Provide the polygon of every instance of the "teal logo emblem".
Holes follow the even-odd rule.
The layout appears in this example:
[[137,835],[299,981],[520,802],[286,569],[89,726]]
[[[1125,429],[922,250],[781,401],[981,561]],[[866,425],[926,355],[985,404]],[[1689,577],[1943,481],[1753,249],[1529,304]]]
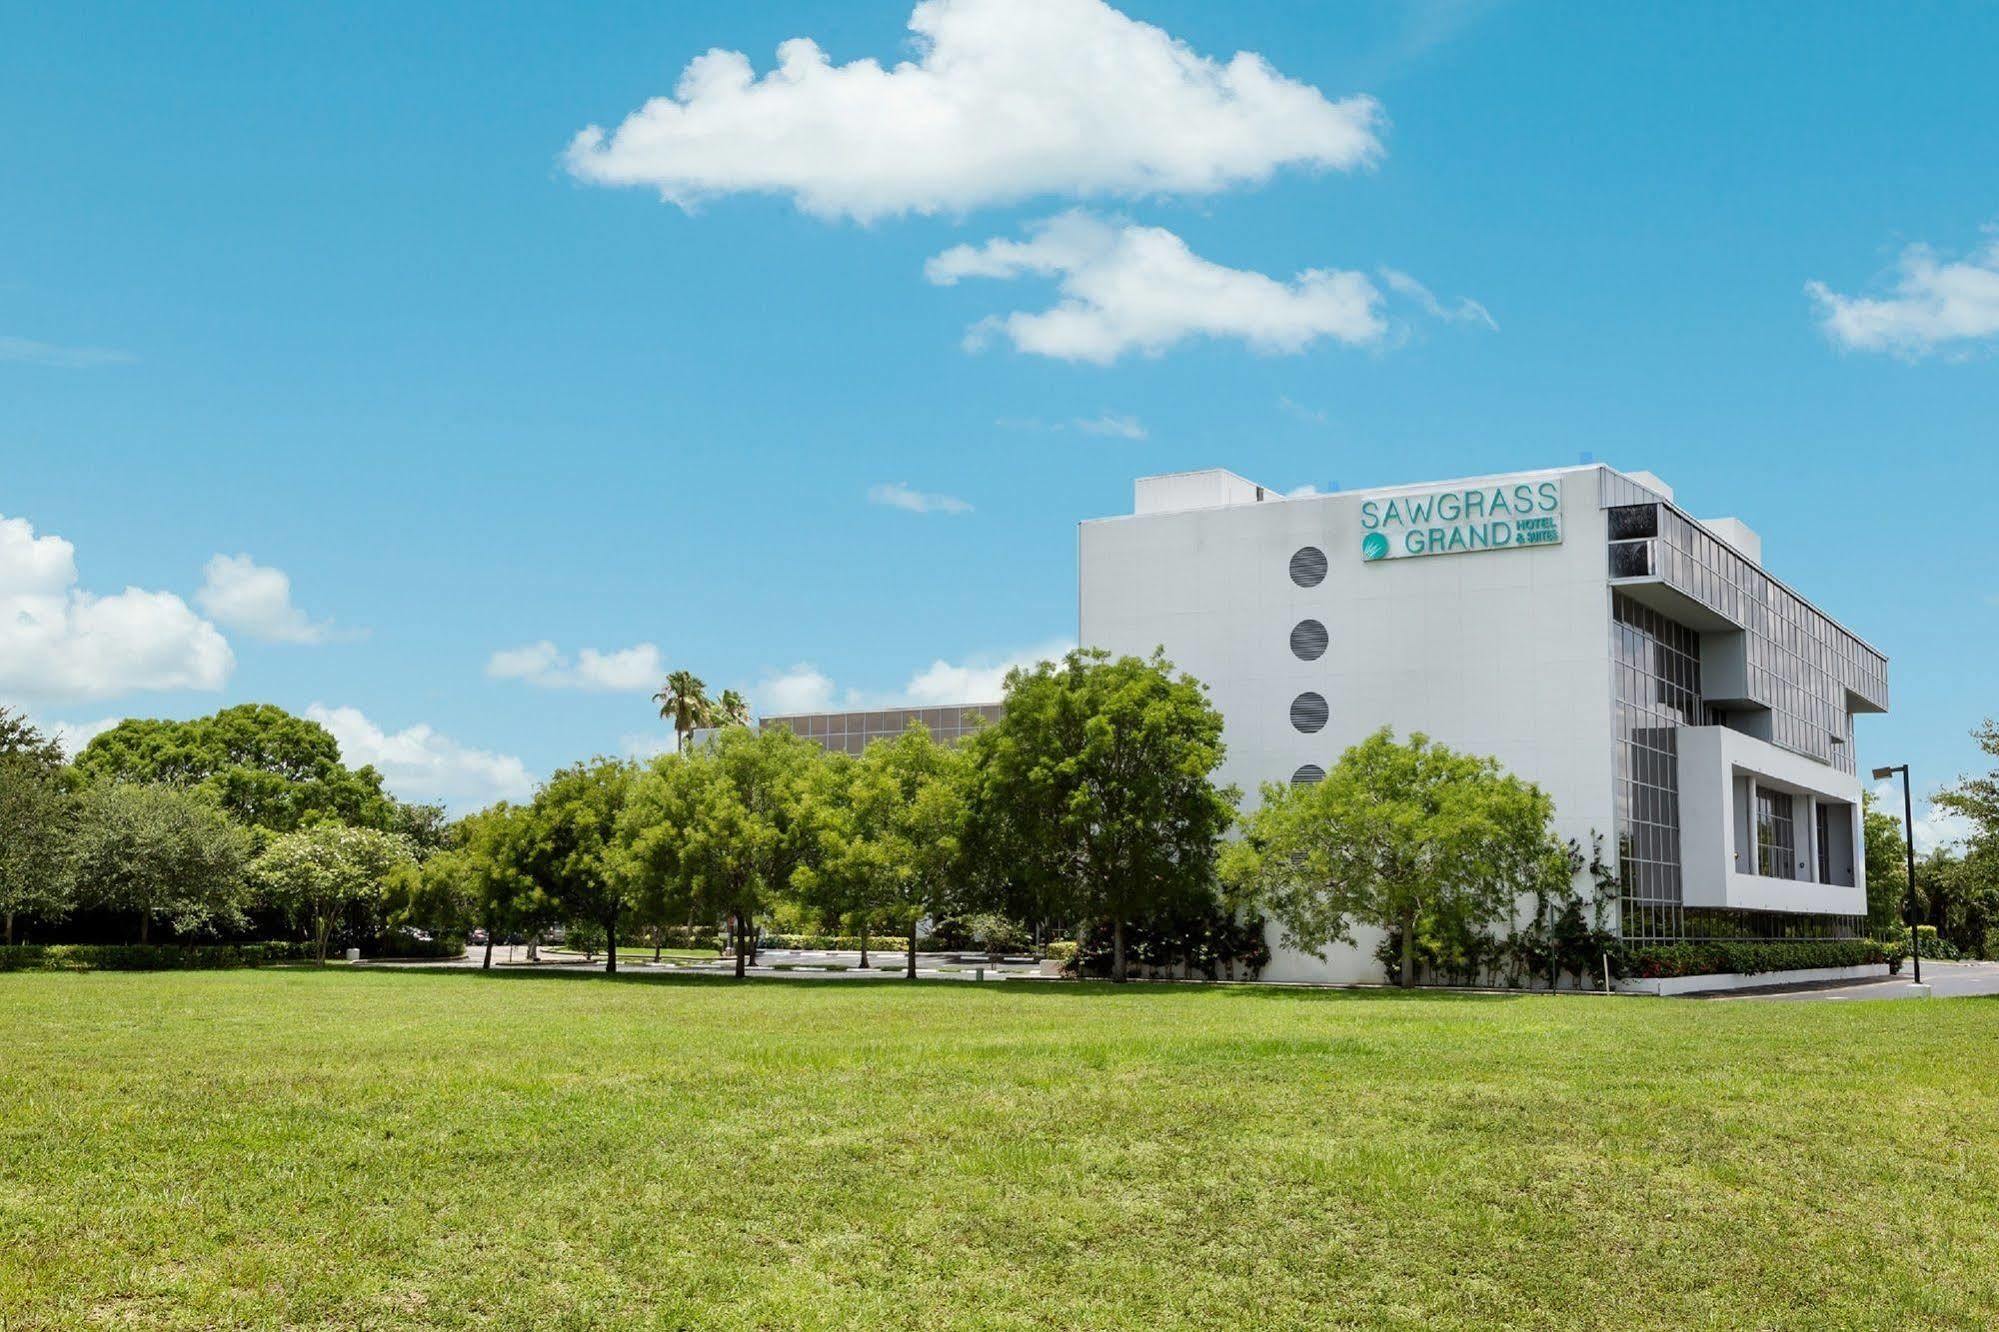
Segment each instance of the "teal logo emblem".
[[1375,532],[1366,535],[1363,539],[1360,550],[1364,561],[1376,561],[1386,558],[1389,552],[1389,545],[1387,537],[1383,533]]

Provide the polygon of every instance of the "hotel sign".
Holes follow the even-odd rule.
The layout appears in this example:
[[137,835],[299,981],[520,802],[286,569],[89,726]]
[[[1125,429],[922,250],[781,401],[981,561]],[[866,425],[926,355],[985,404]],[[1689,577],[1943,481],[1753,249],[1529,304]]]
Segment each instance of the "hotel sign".
[[1361,503],[1362,559],[1370,561],[1559,544],[1562,539],[1562,487],[1557,479],[1501,485],[1454,487],[1365,500]]

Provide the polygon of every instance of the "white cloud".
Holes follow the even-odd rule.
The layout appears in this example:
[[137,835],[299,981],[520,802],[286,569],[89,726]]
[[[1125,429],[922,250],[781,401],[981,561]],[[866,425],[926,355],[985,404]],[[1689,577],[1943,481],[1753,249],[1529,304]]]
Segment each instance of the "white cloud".
[[103,597],[80,588],[72,543],[53,535],[37,537],[31,524],[21,518],[0,518],[0,696],[50,700],[102,698],[139,690],[219,690],[234,667],[233,655],[222,633],[173,593],[130,588]]
[[1093,417],[1076,417],[1065,420],[1045,420],[1041,418],[997,418],[993,424],[1000,429],[1041,433],[1060,433],[1072,429],[1081,433],[1134,440],[1149,439],[1149,430],[1136,416],[1105,411]]
[[661,650],[649,641],[609,652],[584,647],[572,661],[551,642],[545,640],[516,648],[497,651],[490,656],[486,669],[487,676],[498,679],[517,679],[545,688],[616,692],[630,692],[654,688],[665,672]]
[[1023,353],[1108,365],[1131,351],[1155,356],[1191,336],[1237,338],[1262,353],[1298,353],[1325,336],[1353,346],[1378,342],[1387,328],[1378,310],[1382,296],[1365,274],[1311,268],[1286,283],[1256,272],[1225,267],[1195,255],[1177,235],[1164,229],[1106,220],[1078,209],[1033,224],[1028,241],[993,239],[981,246],[959,245],[929,260],[925,274],[931,282],[947,286],[969,277],[1008,279],[1027,274],[1057,277],[1060,301],[1039,313],[1017,312],[976,324],[967,336],[967,348],[978,349],[994,331],[1002,333]]
[[934,513],[961,514],[972,512],[973,506],[967,501],[949,495],[917,491],[903,483],[883,483],[870,488],[866,497],[870,503],[922,514]]
[[[1976,825],[1965,816],[1932,803],[1920,808],[1913,825],[1913,842],[1919,856],[1925,856],[1940,848],[1962,848],[1976,833]],[[1875,809],[1895,815],[1899,830],[1903,805],[1902,791],[1898,782],[1891,780],[1878,783],[1871,792]]]
[[1107,412],[1093,418],[1078,418],[1073,423],[1078,430],[1090,434],[1116,437],[1136,441],[1148,438],[1149,433],[1145,426],[1133,415],[1118,415]]
[[113,728],[125,719],[121,716],[109,716],[90,721],[73,723],[59,720],[39,724],[42,731],[59,742],[64,754],[72,760],[95,737]]
[[832,679],[809,663],[801,663],[784,671],[767,676],[751,687],[749,693],[760,715],[774,715],[829,711],[836,707],[836,690]]
[[1278,407],[1287,414],[1302,422],[1312,425],[1324,425],[1330,423],[1330,414],[1323,409],[1313,408],[1300,403],[1283,394],[1277,400]]
[[1011,669],[1061,657],[1074,647],[1073,642],[1059,641],[1008,654],[976,655],[956,663],[939,658],[913,673],[900,689],[880,691],[838,688],[833,680],[814,665],[803,663],[761,679],[749,691],[761,716],[905,706],[933,706],[1001,702],[1005,675]]
[[1002,700],[1005,675],[1013,668],[1030,666],[1042,660],[1058,659],[1075,646],[1063,640],[1000,657],[974,657],[964,662],[953,663],[938,659],[912,676],[903,690],[903,701],[913,705],[932,706],[941,704],[998,702]]
[[642,761],[677,751],[677,734],[669,729],[642,733],[626,733],[619,737],[619,749],[624,756]]
[[305,644],[324,643],[332,634],[331,624],[313,621],[291,602],[290,577],[279,569],[258,565],[247,555],[216,555],[204,566],[204,581],[195,598],[198,605],[219,623],[265,641]]
[[1849,350],[1884,351],[1913,359],[1953,344],[1971,344],[1999,339],[1999,234],[1983,248],[1960,260],[1944,261],[1926,244],[1907,245],[1899,258],[1891,295],[1881,297],[1847,296],[1832,291],[1821,281],[1809,281],[1805,288],[1819,310],[1822,329],[1838,345]]
[[1413,301],[1427,314],[1442,321],[1477,323],[1493,331],[1498,331],[1498,325],[1486,308],[1476,300],[1462,299],[1454,306],[1446,306],[1422,283],[1408,274],[1392,268],[1382,267],[1380,272],[1384,282],[1392,291]]
[[0,361],[22,363],[62,369],[84,369],[132,362],[135,358],[129,353],[113,349],[89,347],[68,347],[12,336],[0,336]]
[[903,213],[958,212],[1047,194],[1141,196],[1209,193],[1265,180],[1281,166],[1346,170],[1369,164],[1381,154],[1379,106],[1365,95],[1332,102],[1313,87],[1284,77],[1257,53],[1239,52],[1226,62],[1202,56],[1157,27],[1134,20],[1098,0],[923,0],[908,19],[917,58],[885,69],[872,58],[837,66],[810,38],[793,38],[777,47],[777,67],[759,77],[743,53],[714,48],[688,63],[672,96],[651,98],[610,133],[593,124],[575,137],[564,158],[571,173],[588,183],[655,187],[663,199],[687,208],[710,196],[741,192],[788,195],[809,214],[865,220]]
[[350,706],[329,707],[314,701],[306,710],[306,717],[324,726],[337,739],[343,760],[351,766],[372,765],[381,772],[388,788],[401,798],[414,801],[439,801],[455,812],[479,808],[499,800],[521,800],[532,796],[535,783],[518,757],[465,747],[421,723],[392,733],[385,731],[359,710]]

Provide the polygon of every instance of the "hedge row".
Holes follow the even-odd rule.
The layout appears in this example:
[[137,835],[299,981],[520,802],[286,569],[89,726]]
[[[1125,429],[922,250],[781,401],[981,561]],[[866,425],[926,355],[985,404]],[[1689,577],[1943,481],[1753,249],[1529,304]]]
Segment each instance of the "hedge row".
[[1859,966],[1890,962],[1890,950],[1879,941],[1862,939],[1728,942],[1694,942],[1627,950],[1621,971],[1626,975],[1649,980],[1715,974],[1756,974],[1768,972]]
[[[779,933],[761,935],[759,949],[819,951],[858,951],[862,938],[854,935]],[[723,935],[714,931],[675,926],[662,932],[666,946],[713,949],[719,952],[727,951],[729,945]],[[963,952],[980,951],[973,945],[959,945],[955,941],[920,935],[916,945],[921,952]],[[872,952],[899,953],[907,951],[907,936],[868,936],[867,947]],[[621,939],[621,949],[628,951],[650,946],[648,933],[641,932]]]
[[[861,947],[861,936],[805,934],[767,934],[762,937],[760,946],[764,948],[822,951],[828,950],[855,951]],[[882,936],[869,936],[867,946],[870,951],[893,952],[905,951],[909,945],[906,937]],[[926,940],[918,938],[919,949],[924,947]]]
[[0,947],[0,972],[31,971],[136,971],[228,969],[313,960],[315,954],[311,944],[295,942],[212,945],[17,945]]
[[364,950],[364,956],[371,958],[392,959],[454,959],[463,955],[466,948],[464,939],[455,936],[422,940],[405,935],[391,934],[380,937],[371,948]]
[[1963,955],[1959,949],[1949,941],[1941,938],[1936,927],[1931,925],[1919,925],[1916,930],[1917,944],[1922,958],[1949,961],[1960,960]]

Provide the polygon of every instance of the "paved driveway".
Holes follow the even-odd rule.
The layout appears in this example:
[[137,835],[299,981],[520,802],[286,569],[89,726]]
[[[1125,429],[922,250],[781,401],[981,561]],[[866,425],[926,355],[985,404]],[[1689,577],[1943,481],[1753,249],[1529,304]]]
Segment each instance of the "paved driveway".
[[[832,980],[873,979],[904,975],[905,954],[871,951],[868,969],[862,969],[858,952],[806,951],[764,949],[748,971],[748,975]],[[1022,957],[996,964],[976,956],[920,952],[917,956],[918,977],[961,980],[1038,976],[1037,964]],[[734,975],[734,958],[670,958],[654,964],[650,947],[629,946],[619,949],[620,974],[664,973]],[[606,971],[603,955],[588,963],[580,955],[544,946],[540,962],[528,963],[524,947],[494,949],[494,968],[515,971]],[[479,967],[483,960],[484,946],[473,946],[459,959],[383,960],[364,964],[369,966],[429,969]]]
[[[1831,1001],[1906,998],[1916,996],[1909,967],[1906,963],[1901,975],[1881,981],[1817,988],[1715,996],[1733,1001]],[[1999,962],[1945,962],[1925,960],[1922,965],[1924,981],[1935,997],[1999,996]]]

